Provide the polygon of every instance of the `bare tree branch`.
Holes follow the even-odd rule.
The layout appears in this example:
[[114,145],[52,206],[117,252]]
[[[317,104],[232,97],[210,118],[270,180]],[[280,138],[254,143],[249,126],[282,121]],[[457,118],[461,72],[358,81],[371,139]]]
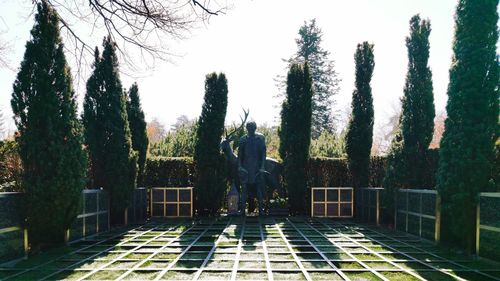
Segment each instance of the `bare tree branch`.
[[6,42],[0,41],[0,68],[3,68],[12,69],[8,56],[11,51],[11,46]]
[[[171,51],[167,42],[184,39],[186,34],[201,22],[208,22],[211,16],[215,16],[225,12],[228,6],[220,4],[213,0],[80,0],[32,0],[34,5],[42,1],[48,2],[59,14],[67,51],[73,55],[76,62],[78,77],[82,67],[88,66],[87,60],[91,61],[96,40],[93,34],[94,32],[108,34],[116,43],[122,60],[132,72],[140,68],[148,67],[158,59],[167,61],[176,55]],[[90,34],[81,29],[82,24],[89,28]]]

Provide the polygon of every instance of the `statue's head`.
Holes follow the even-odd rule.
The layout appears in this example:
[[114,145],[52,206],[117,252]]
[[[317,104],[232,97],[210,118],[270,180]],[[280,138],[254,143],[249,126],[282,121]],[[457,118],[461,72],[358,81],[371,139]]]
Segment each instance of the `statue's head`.
[[250,121],[246,124],[246,128],[249,136],[254,136],[255,134],[255,133],[257,126],[255,122],[254,121]]

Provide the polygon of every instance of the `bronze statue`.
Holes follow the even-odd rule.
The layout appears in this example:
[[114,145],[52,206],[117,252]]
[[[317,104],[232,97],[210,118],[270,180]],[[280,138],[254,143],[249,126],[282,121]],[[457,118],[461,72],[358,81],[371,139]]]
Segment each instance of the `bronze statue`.
[[[249,163],[244,163],[250,159],[240,161],[239,159],[245,159],[245,155],[242,155],[243,151],[240,146],[238,150],[238,156],[234,153],[230,143],[236,138],[234,134],[244,126],[248,116],[248,111],[244,111],[245,117],[241,118],[242,124],[229,133],[226,132],[225,137],[221,142],[220,147],[224,154],[228,162],[229,172],[229,178],[230,182],[235,184],[240,194],[240,212],[244,212],[245,201],[249,198],[249,213],[255,209],[253,197],[261,198],[259,201],[259,208],[262,215],[263,207],[262,201],[271,196],[274,191],[277,191],[280,196],[284,196],[280,181],[282,166],[277,160],[270,158],[266,158],[265,153],[265,140],[261,134],[255,134],[255,128],[252,133],[263,141],[263,152],[261,147],[261,149],[257,165],[252,167],[252,185],[243,186],[243,180],[247,180],[247,185],[249,179],[240,168],[241,166],[247,173],[248,171],[245,167]],[[256,179],[261,180],[259,193],[257,193],[256,183],[253,183]],[[248,140],[248,135],[242,138],[238,143],[240,145]],[[257,126],[253,121],[248,123],[254,123],[250,126]],[[240,178],[241,173],[244,177]],[[252,139],[252,144],[255,142]]]
[[238,146],[238,169],[241,186],[240,201],[240,209],[243,216],[245,215],[246,203],[248,189],[253,188],[256,192],[259,209],[259,215],[264,215],[264,210],[263,201],[265,190],[264,176],[266,172],[265,168],[266,152],[265,137],[261,134],[256,132],[256,123],[252,121],[246,124],[247,134],[240,138]]

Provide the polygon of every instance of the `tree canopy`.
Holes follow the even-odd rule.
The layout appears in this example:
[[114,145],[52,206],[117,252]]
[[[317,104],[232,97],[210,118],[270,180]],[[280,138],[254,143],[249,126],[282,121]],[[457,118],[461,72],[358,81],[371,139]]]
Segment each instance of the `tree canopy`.
[[132,144],[133,150],[137,152],[138,156],[138,177],[142,177],[144,171],[148,149],[149,142],[147,132],[147,124],[145,120],[145,116],[143,111],[141,105],[138,87],[137,83],[134,83],[130,88],[128,92],[127,107],[127,113],[131,134]]
[[437,187],[442,199],[442,243],[465,249],[469,253],[474,252],[475,238],[475,225],[477,197],[478,192],[493,190],[492,170],[495,162],[494,145],[499,133],[499,73],[500,67],[497,53],[498,35],[498,0],[459,0],[456,10],[452,65],[449,74],[447,110],[448,117],[445,122],[445,129],[441,142],[439,153],[440,158],[437,182]]
[[109,192],[110,200],[111,222],[116,225],[124,222],[124,211],[128,204],[130,193],[136,187],[137,164],[137,157],[132,148],[132,142],[127,113],[127,97],[123,90],[118,69],[118,60],[115,49],[115,44],[110,37],[105,37],[103,44],[103,52],[101,57],[96,48],[95,55],[94,70],[87,83],[87,90],[84,100],[83,123],[85,127],[85,140],[88,147],[91,161],[92,188],[102,187]]
[[[313,139],[318,138],[324,130],[333,134],[335,132],[333,107],[334,103],[333,96],[339,93],[339,79],[334,67],[335,63],[330,57],[330,52],[326,50],[321,46],[323,33],[321,29],[317,26],[315,18],[301,26],[298,32],[299,36],[295,41],[297,45],[297,51],[292,57],[287,60],[287,69],[291,68],[292,64],[299,64],[307,61],[309,66],[313,86],[312,109],[312,123],[311,134]],[[286,88],[286,77],[278,76],[278,85],[281,91],[285,92]]]
[[369,173],[370,153],[372,144],[374,117],[373,100],[370,82],[372,77],[375,64],[373,50],[375,45],[366,42],[357,45],[355,56],[355,89],[352,96],[352,114],[348,126],[348,130],[346,136],[346,149],[349,166],[353,179],[354,187],[367,187],[369,182]]
[[85,186],[87,161],[86,154],[83,148],[82,130],[77,117],[77,101],[73,88],[71,74],[63,51],[64,47],[59,32],[59,18],[52,8],[44,2],[37,4],[37,13],[35,17],[35,24],[31,32],[31,38],[26,44],[26,48],[21,66],[14,83],[11,103],[15,121],[18,131],[16,139],[19,146],[19,153],[22,161],[23,173],[22,185],[25,192],[25,208],[32,247],[64,241],[65,232],[76,218],[82,190]]
[[287,83],[286,98],[282,105],[281,116],[281,125],[279,133],[280,139],[279,153],[283,161],[284,169],[283,180],[284,178],[284,185],[287,190],[289,197],[290,212],[293,214],[301,214],[305,213],[307,195],[306,191],[307,185],[307,175],[306,168],[309,157],[309,150],[311,138],[312,101],[313,91],[312,81],[307,61],[303,64],[292,64],[287,76]]
[[227,80],[224,74],[211,73],[206,76],[204,101],[196,132],[196,140],[194,154],[194,160],[197,172],[196,177],[195,189],[196,195],[196,207],[199,213],[212,215],[217,214],[222,206],[222,201],[227,185],[226,180],[225,161],[220,151],[219,146],[223,132],[227,108],[228,96]]

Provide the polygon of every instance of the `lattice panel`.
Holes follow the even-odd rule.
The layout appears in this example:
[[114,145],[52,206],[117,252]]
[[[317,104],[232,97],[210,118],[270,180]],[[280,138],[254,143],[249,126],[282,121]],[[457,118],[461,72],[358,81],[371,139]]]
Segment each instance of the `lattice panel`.
[[193,187],[156,187],[151,189],[151,194],[150,196],[151,204],[150,208],[152,217],[192,217],[193,213]]
[[313,187],[311,190],[311,217],[324,217],[351,218],[353,215],[353,189],[346,187]]

